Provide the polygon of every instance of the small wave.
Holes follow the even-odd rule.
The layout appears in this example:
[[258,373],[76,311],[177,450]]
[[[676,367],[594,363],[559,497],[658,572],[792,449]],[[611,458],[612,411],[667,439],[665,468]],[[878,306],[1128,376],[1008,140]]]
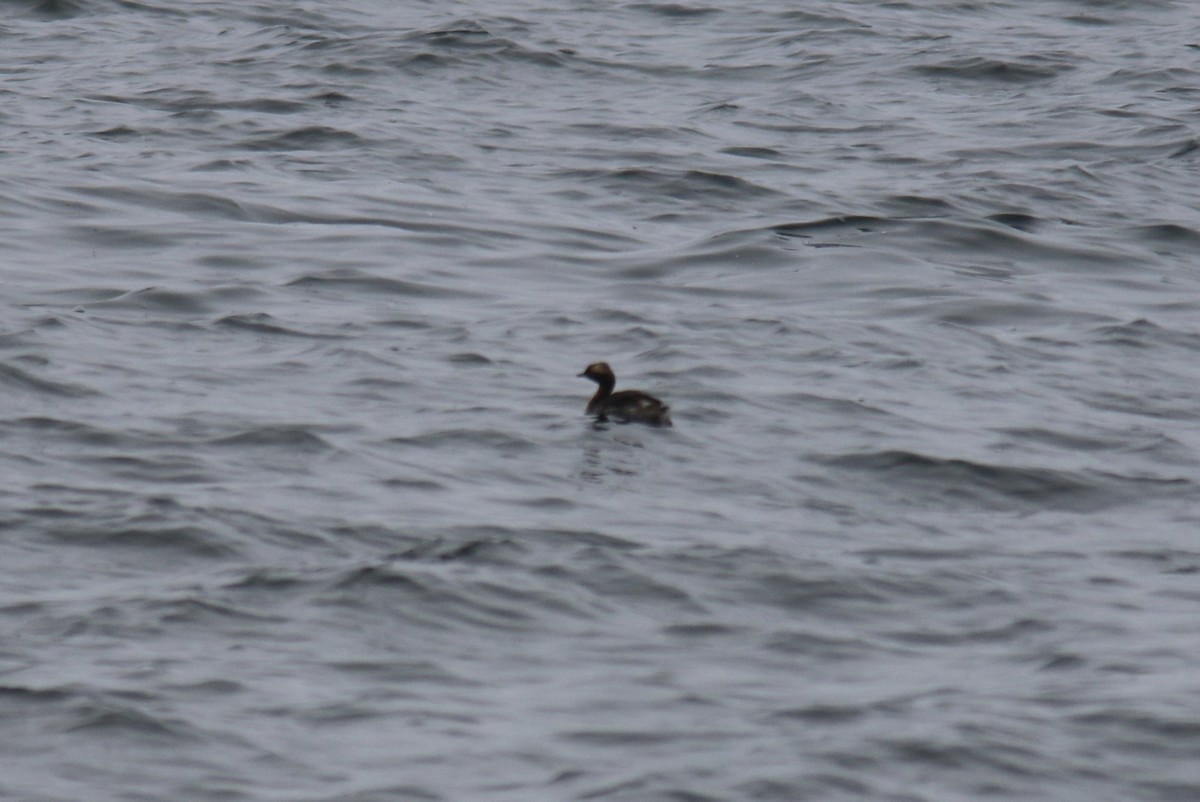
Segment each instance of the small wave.
[[257,333],[293,337],[324,339],[344,339],[343,335],[307,332],[287,327],[275,322],[275,318],[266,313],[232,314],[216,320],[216,325],[229,328]]
[[210,303],[212,299],[207,291],[188,291],[170,290],[157,287],[149,287],[124,293],[112,299],[92,302],[89,306],[97,308],[115,308],[134,309],[176,314],[196,315],[213,311]]
[[426,562],[478,562],[487,555],[503,550],[511,550],[514,544],[510,538],[470,537],[463,539],[449,539],[440,537],[420,541],[405,549],[391,555],[392,559]]
[[561,178],[599,184],[615,193],[637,192],[647,198],[660,197],[691,201],[708,205],[715,199],[727,202],[742,201],[778,196],[779,192],[739,177],[723,173],[696,170],[674,171],[644,168],[622,168],[614,170],[570,170],[560,174]]
[[1031,57],[1023,61],[1016,61],[976,56],[952,59],[934,64],[920,65],[912,68],[916,73],[935,78],[949,78],[966,81],[989,81],[1008,84],[1023,84],[1047,81],[1073,69],[1071,62],[1043,57]]
[[455,364],[473,367],[480,367],[489,366],[494,364],[493,360],[484,355],[472,352],[463,352],[450,355],[446,357],[447,361]]
[[[1194,755],[1200,747],[1200,720],[1175,711],[1159,713],[1135,709],[1110,708],[1071,716],[1071,722],[1093,728],[1101,728],[1124,732],[1127,739],[1130,735],[1148,736],[1161,739],[1159,748],[1170,749],[1181,757]],[[1193,792],[1200,791],[1200,786],[1193,785]],[[1178,798],[1191,798],[1192,793]],[[1180,659],[1185,659],[1181,652]]]
[[991,220],[1021,231],[1032,233],[1042,225],[1045,221],[1034,215],[1012,212],[990,215],[986,218]]
[[624,7],[630,10],[643,12],[672,19],[683,19],[703,17],[722,13],[722,9],[711,6],[691,6],[674,3],[641,2],[643,3],[633,3]]
[[1089,471],[1078,472],[983,463],[963,459],[934,457],[909,451],[889,450],[819,458],[820,462],[832,467],[865,473],[892,486],[918,492],[912,503],[924,503],[931,499],[954,505],[966,504],[991,509],[1009,509],[1015,504],[1043,509],[1078,511],[1095,511],[1133,500],[1144,500],[1146,493],[1155,490],[1171,495],[1187,492],[1192,483],[1180,479],[1127,476]]
[[173,599],[159,599],[140,601],[136,605],[139,609],[139,618],[144,620],[148,616],[153,618],[162,626],[172,628],[183,626],[194,626],[206,629],[223,627],[231,622],[238,623],[251,622],[282,623],[285,619],[260,613],[247,607],[239,607],[229,603],[196,597]]
[[778,711],[773,714],[773,718],[788,719],[794,719],[819,727],[841,724],[857,720],[875,711],[869,706],[862,706],[826,704],[819,703],[801,707],[791,708]]
[[724,154],[748,158],[767,159],[781,159],[785,156],[781,151],[767,147],[743,146],[734,146],[720,150]]
[[808,576],[792,571],[767,570],[754,573],[752,582],[739,594],[742,600],[806,614],[858,615],[863,609],[885,605],[892,594],[887,586],[867,579],[842,576]]
[[5,431],[14,434],[25,432],[32,434],[43,440],[53,437],[60,438],[74,446],[109,447],[129,450],[143,448],[148,446],[171,445],[168,441],[146,433],[127,430],[115,430],[81,422],[41,416],[33,416],[0,421],[0,425]]
[[80,522],[74,525],[63,522],[46,537],[71,546],[130,550],[143,553],[153,552],[159,555],[166,553],[182,558],[194,558],[204,560],[223,560],[235,556],[239,550],[217,533],[201,526],[172,524],[164,517],[158,525],[148,520],[137,523],[121,522],[117,520],[89,522]]
[[[198,216],[209,217],[216,219],[242,222],[254,219],[249,207],[243,205],[229,197],[208,192],[181,192],[156,188],[124,186],[78,186],[72,188],[74,192],[96,198],[112,205],[119,204],[138,209],[153,209],[157,211],[171,211],[190,218]],[[117,240],[112,244],[120,244],[119,237],[127,233],[147,238],[152,242],[154,237],[169,235],[141,228],[133,230],[120,227],[97,226],[89,222],[81,231],[96,229],[95,236]]]
[[[1134,562],[1152,566],[1155,571],[1164,575],[1191,576],[1200,574],[1200,552],[1181,549],[1131,548],[1108,551],[1107,555],[1118,560]],[[1191,586],[1161,591],[1163,597],[1174,597],[1190,604],[1200,600],[1200,593]],[[1109,576],[1104,580],[1116,583],[1121,581]]]
[[390,477],[385,479],[381,480],[381,484],[386,487],[408,490],[414,490],[424,492],[433,492],[447,490],[447,485],[423,477],[419,478],[405,477]]
[[1190,330],[1181,330],[1161,325],[1145,318],[1139,318],[1128,322],[1099,326],[1090,332],[1092,341],[1098,344],[1143,350],[1166,348],[1180,349],[1183,359],[1193,359],[1200,351],[1200,333]]
[[148,745],[161,745],[165,742],[190,743],[202,740],[198,732],[174,719],[162,716],[145,709],[149,704],[137,706],[125,701],[120,702],[97,695],[97,696],[72,706],[73,722],[65,728],[66,732],[88,731],[94,735],[101,735],[107,739],[130,739]]
[[270,597],[278,597],[285,594],[289,596],[321,585],[323,578],[312,572],[274,568],[252,568],[239,573],[236,577],[225,582],[222,586],[224,590],[240,594],[264,595]]
[[801,239],[811,247],[894,247],[901,242],[929,251],[954,254],[956,259],[966,257],[974,264],[989,254],[1002,254],[1006,265],[1018,254],[1022,263],[1044,262],[1059,270],[1072,267],[1092,273],[1103,268],[1124,270],[1138,257],[1111,248],[1104,250],[1077,243],[1065,237],[1060,238],[1043,231],[1046,222],[1026,215],[1010,214],[974,220],[956,220],[943,217],[916,217],[894,218],[865,215],[850,215],[775,225],[765,229],[780,237]]
[[36,19],[48,21],[66,20],[87,14],[90,10],[87,3],[74,0],[18,0],[10,4],[18,7],[20,13]]
[[142,136],[146,132],[123,125],[106,129],[89,132],[88,135],[96,138],[117,140],[124,139],[131,139]]
[[1159,439],[1148,437],[1131,437],[1129,433],[1121,432],[1088,435],[1054,430],[1038,427],[1011,427],[994,430],[1012,438],[1017,442],[1042,444],[1069,451],[1088,452],[1097,452],[1117,450],[1138,450],[1155,447],[1162,443]]
[[[91,96],[91,100],[133,106],[182,115],[211,110],[231,110],[260,112],[270,114],[281,114],[298,113],[309,108],[308,103],[269,97],[222,99],[211,92],[192,88],[183,89],[173,87],[131,95],[99,94]],[[124,126],[116,126],[108,131],[94,132],[93,136],[117,132],[121,135],[143,136],[144,132]]]
[[843,398],[829,397],[803,392],[790,391],[773,396],[773,400],[788,407],[801,408],[808,410],[820,409],[840,418],[857,417],[868,417],[880,419],[895,419],[899,417],[894,412],[859,401]]
[[31,372],[6,363],[0,363],[0,385],[5,385],[10,390],[24,390],[46,395],[69,398],[77,398],[100,395],[99,392],[84,385],[70,382],[56,381],[39,376]]
[[955,205],[949,200],[945,198],[911,194],[892,195],[884,200],[884,204],[889,207],[895,208],[899,216],[906,217],[931,217],[944,216],[955,210]]
[[450,627],[476,629],[491,633],[527,630],[538,627],[538,621],[546,621],[541,611],[553,609],[559,615],[570,612],[572,605],[552,602],[544,598],[530,598],[539,592],[503,586],[482,580],[463,582],[442,577],[435,566],[422,566],[406,561],[372,564],[348,569],[333,577],[324,595],[324,603],[354,608],[369,609],[382,604],[409,623],[430,630],[443,630]]
[[151,457],[137,457],[129,455],[107,455],[105,456],[81,456],[77,458],[79,464],[96,466],[112,476],[139,481],[158,482],[193,483],[208,481],[216,478],[202,461],[190,455],[166,455]]
[[[1049,761],[1043,753],[1034,750],[1028,741],[1004,738],[994,734],[989,737],[981,733],[972,738],[950,740],[927,737],[892,737],[879,739],[879,745],[885,747],[890,754],[889,760],[895,760],[918,771],[946,772],[974,770],[985,770],[1011,778],[1025,778],[1036,773],[1049,773],[1050,769],[1045,766]],[[999,782],[993,782],[989,788],[990,793],[998,795],[1021,796],[1016,791]],[[983,733],[988,733],[987,727],[980,727]]]
[[327,150],[361,148],[368,144],[364,138],[352,132],[327,126],[309,126],[243,141],[240,145],[245,149],[255,151],[282,151]]
[[422,47],[420,52],[407,54],[405,61],[407,65],[434,64],[441,67],[458,66],[465,60],[476,62],[481,58],[494,63],[530,63],[540,66],[558,67],[569,63],[573,54],[564,49],[546,50],[529,46],[493,33],[485,26],[473,20],[463,19],[437,29],[411,32],[405,36],[405,45],[410,49],[414,44]]
[[94,299],[84,301],[76,311],[101,310],[136,310],[140,312],[150,312],[175,317],[200,317],[235,303],[257,298],[261,291],[244,285],[227,285],[194,289],[174,289],[152,286],[130,291],[93,290],[86,293]]
[[[632,280],[663,279],[680,274],[700,271],[702,284],[674,285],[669,290],[686,295],[738,295],[748,298],[778,298],[776,291],[752,285],[736,289],[719,282],[724,274],[740,275],[749,271],[763,271],[781,268],[795,269],[795,257],[764,237],[761,231],[735,231],[712,236],[666,256],[655,253],[649,255],[637,254],[631,257],[613,260],[613,269],[620,277]],[[652,288],[639,285],[629,288],[637,293],[651,292]],[[720,271],[721,275],[713,276],[714,271]]]
[[1189,155],[1200,150],[1200,141],[1193,139],[1188,139],[1182,143],[1173,151],[1169,155],[1170,158],[1177,158]]
[[395,437],[388,440],[391,444],[421,448],[440,448],[464,446],[484,448],[510,454],[526,452],[536,448],[536,443],[508,432],[492,429],[488,430],[456,428],[406,437]]
[[888,637],[907,644],[946,646],[967,644],[1024,641],[1032,634],[1051,632],[1054,628],[1052,624],[1046,621],[1035,619],[1023,618],[992,627],[970,628],[959,630],[937,630],[926,627],[905,630],[889,633]]
[[76,689],[53,688],[33,688],[11,685],[0,685],[0,705],[10,709],[19,705],[39,706],[49,703],[57,703],[77,697],[79,693]]
[[277,424],[261,426],[231,435],[214,438],[208,441],[212,445],[223,447],[276,448],[310,453],[332,450],[333,446],[314,431],[312,427],[300,424]]
[[855,236],[865,234],[875,234],[904,225],[901,221],[881,217],[865,215],[846,215],[771,226],[770,230],[781,237],[810,239],[820,234],[849,234]]
[[488,297],[479,292],[375,275],[356,269],[340,268],[327,271],[305,275],[287,282],[287,286],[321,288],[325,287],[354,290],[375,295],[379,294],[405,296],[419,298],[444,298],[475,299]]
[[522,498],[510,501],[512,505],[532,508],[549,512],[574,509],[579,506],[575,500],[562,497],[543,496],[543,497]]
[[1195,228],[1176,223],[1160,223],[1135,227],[1128,230],[1131,235],[1146,242],[1174,246],[1186,246],[1192,249],[1200,249],[1200,232]]

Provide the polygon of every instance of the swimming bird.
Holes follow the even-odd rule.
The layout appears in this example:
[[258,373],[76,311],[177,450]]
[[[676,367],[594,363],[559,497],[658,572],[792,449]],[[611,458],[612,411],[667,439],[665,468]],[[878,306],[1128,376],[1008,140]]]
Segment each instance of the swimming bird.
[[673,426],[669,413],[669,407],[658,399],[639,390],[624,390],[614,393],[615,374],[606,362],[598,362],[590,365],[577,376],[588,378],[598,384],[598,389],[587,405],[585,412],[589,415],[594,415],[598,421],[607,420],[610,416],[622,422],[636,422],[656,426]]

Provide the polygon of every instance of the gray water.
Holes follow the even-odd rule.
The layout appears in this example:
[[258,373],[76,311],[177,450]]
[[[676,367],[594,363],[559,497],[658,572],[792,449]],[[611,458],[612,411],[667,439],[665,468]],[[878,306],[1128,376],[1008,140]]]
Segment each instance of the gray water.
[[[843,2],[176,2],[7,0],[0,8],[0,798],[25,801],[230,800],[1186,800],[1200,799],[1200,427],[1200,14],[1191,2],[1099,0]],[[595,360],[672,404],[674,429],[591,423],[582,412],[593,386],[574,375]]]

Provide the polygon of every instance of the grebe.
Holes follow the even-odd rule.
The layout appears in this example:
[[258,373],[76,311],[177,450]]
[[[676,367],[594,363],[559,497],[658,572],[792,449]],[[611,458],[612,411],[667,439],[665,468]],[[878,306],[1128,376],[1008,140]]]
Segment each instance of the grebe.
[[587,378],[597,383],[599,387],[585,409],[587,415],[594,415],[598,421],[606,420],[610,416],[624,422],[635,422],[658,426],[671,427],[672,423],[669,413],[669,407],[656,398],[638,390],[625,390],[614,393],[615,375],[607,363],[600,362],[589,365],[579,376]]

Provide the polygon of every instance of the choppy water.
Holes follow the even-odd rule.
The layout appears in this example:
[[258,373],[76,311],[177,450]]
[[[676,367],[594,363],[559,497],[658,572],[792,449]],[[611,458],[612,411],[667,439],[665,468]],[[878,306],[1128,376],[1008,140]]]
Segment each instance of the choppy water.
[[[754,800],[1195,799],[1200,797],[1200,472],[1197,388],[1200,383],[1200,14],[1186,2],[533,2],[163,3],[126,0],[9,1],[0,6],[0,525],[0,798],[18,800]],[[592,387],[574,374],[596,359],[672,404],[676,428],[592,427],[581,412]]]

